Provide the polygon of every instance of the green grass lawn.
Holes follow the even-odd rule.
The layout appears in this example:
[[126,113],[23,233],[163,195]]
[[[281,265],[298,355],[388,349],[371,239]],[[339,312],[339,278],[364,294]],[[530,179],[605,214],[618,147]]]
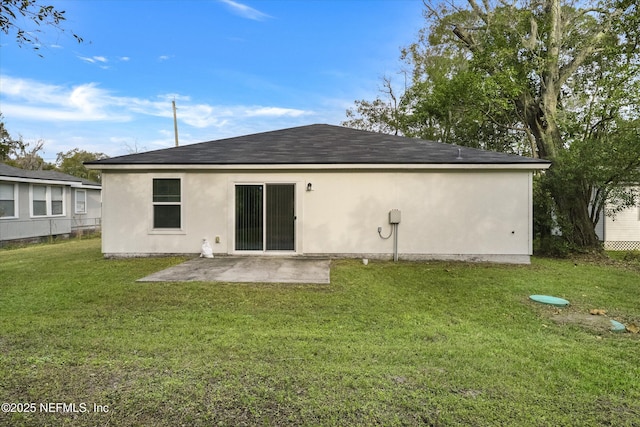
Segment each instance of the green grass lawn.
[[[352,259],[332,262],[331,285],[291,285],[203,283],[136,283],[135,279],[183,261],[179,258],[103,260],[99,238],[0,251],[0,402],[14,403],[8,410],[35,409],[32,413],[0,412],[0,426],[115,426],[308,425],[557,426],[640,426],[640,338],[636,335],[553,320],[571,314],[585,314],[592,308],[607,309],[607,315],[624,323],[640,324],[640,265],[635,261],[605,262],[534,259],[531,266],[448,263],[371,262],[367,267]],[[571,300],[570,308],[558,309],[529,302],[529,294],[550,294]]]

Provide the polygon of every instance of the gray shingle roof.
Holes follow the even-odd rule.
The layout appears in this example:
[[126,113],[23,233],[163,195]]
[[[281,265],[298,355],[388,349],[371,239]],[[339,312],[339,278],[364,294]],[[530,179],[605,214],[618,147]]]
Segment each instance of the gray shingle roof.
[[542,160],[405,137],[383,134],[324,124],[310,125],[219,140],[93,161],[86,164],[101,165],[242,165],[349,164],[524,164],[549,163]]
[[61,181],[80,182],[84,185],[100,186],[100,183],[62,173],[57,171],[47,170],[36,170],[34,171],[17,168],[0,162],[0,177],[4,176],[9,177],[30,179],[49,180]]

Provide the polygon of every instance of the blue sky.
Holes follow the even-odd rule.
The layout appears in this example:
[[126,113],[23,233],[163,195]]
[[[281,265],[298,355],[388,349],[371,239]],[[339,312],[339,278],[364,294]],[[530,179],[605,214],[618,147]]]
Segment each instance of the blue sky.
[[45,27],[40,35],[42,59],[27,45],[19,48],[13,36],[0,35],[0,111],[10,134],[28,141],[44,139],[44,159],[53,162],[58,152],[78,148],[111,156],[172,146],[174,142],[172,100],[177,104],[180,145],[314,123],[340,124],[355,99],[373,99],[378,93],[382,75],[400,79],[400,48],[416,40],[418,30],[424,25],[421,0],[120,0],[62,1],[52,0],[46,3],[66,11],[67,21],[62,25],[85,39],[79,45],[68,32],[62,33]]

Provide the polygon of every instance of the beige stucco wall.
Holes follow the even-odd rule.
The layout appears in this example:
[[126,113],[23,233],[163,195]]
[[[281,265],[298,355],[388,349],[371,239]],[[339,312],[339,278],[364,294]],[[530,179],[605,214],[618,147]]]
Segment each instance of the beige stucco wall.
[[[398,251],[400,259],[427,258],[476,259],[518,262],[527,262],[532,251],[531,212],[531,171],[430,170],[422,171],[314,171],[310,170],[245,172],[239,171],[145,171],[126,173],[108,170],[103,172],[103,252],[107,255],[129,256],[168,253],[199,253],[202,237],[208,237],[217,254],[234,254],[234,187],[236,183],[265,183],[284,182],[296,184],[296,254],[309,255],[317,254],[346,256],[389,257],[393,255],[393,237],[387,240],[381,239],[377,231],[380,226],[385,237],[389,234],[388,212],[392,209],[401,209],[402,219],[398,229]],[[182,178],[182,231],[158,231],[152,229],[152,178]],[[312,183],[313,191],[306,191],[307,183]],[[214,243],[216,235],[220,237],[220,243]]]

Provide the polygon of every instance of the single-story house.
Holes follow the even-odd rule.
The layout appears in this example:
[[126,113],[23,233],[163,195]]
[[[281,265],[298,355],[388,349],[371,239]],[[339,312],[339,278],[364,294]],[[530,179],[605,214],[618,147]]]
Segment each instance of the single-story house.
[[603,243],[605,249],[622,251],[629,250],[640,250],[640,200],[635,206],[629,207],[617,213],[614,217],[608,216],[602,213],[600,222],[598,223],[597,232],[600,239]]
[[210,241],[215,255],[291,255],[376,258],[477,260],[503,262],[528,263],[532,252],[532,178],[534,171],[549,168],[548,161],[323,124],[316,124],[105,159],[86,163],[87,168],[102,170],[103,207],[102,249],[105,256],[138,256],[199,253],[204,237]]
[[43,237],[56,236],[69,236],[80,232],[99,228],[101,221],[101,184],[55,171],[41,170],[35,171],[23,170],[0,162],[0,246],[15,241],[35,240]]

